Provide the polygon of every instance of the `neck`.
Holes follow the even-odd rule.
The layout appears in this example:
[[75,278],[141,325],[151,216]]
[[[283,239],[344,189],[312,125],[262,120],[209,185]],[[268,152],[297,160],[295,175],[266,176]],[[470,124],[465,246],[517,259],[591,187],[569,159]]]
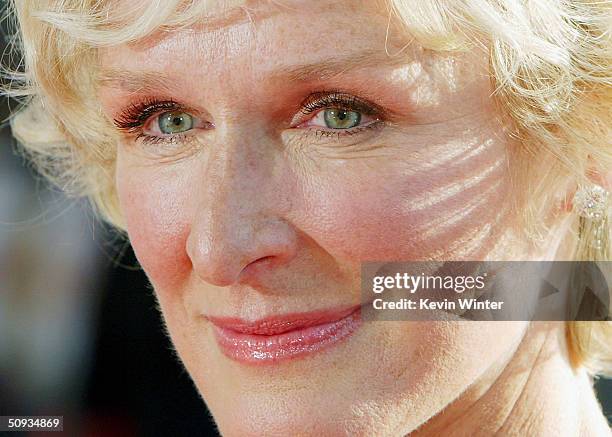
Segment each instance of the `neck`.
[[511,358],[490,368],[481,378],[448,407],[413,433],[411,437],[431,436],[518,435],[593,436],[610,436],[610,431],[595,396],[590,379],[586,373],[572,369],[561,345],[565,344],[563,323],[532,322],[523,340]]

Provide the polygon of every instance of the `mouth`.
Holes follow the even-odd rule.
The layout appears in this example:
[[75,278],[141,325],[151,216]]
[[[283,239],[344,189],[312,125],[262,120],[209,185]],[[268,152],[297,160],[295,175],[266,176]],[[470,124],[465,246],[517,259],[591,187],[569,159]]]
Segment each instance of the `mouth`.
[[220,317],[206,316],[213,326],[216,340],[220,349],[228,358],[245,364],[258,365],[266,365],[302,357],[312,354],[336,344],[348,337],[361,325],[361,306],[357,306],[303,313],[297,313],[274,316],[254,321],[245,321],[241,319]]

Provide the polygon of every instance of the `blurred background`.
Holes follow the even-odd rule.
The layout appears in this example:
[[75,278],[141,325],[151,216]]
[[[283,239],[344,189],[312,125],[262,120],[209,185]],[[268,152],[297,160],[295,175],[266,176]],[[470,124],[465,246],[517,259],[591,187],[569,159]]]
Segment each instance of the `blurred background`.
[[[64,415],[64,435],[92,437],[129,436],[217,436],[205,406],[175,356],[165,335],[152,292],[127,243],[94,218],[86,202],[66,199],[55,189],[49,187],[13,153],[14,142],[7,127],[0,132],[0,415]],[[2,116],[6,118],[6,104]]]
[[[186,373],[175,357],[164,332],[153,294],[126,241],[95,218],[85,201],[65,198],[57,189],[50,187],[14,152],[15,142],[6,121],[0,131],[0,415],[63,415],[65,421],[63,434],[90,437],[131,436],[217,436],[209,414]],[[599,396],[610,419],[612,411],[612,382],[601,379],[597,383]],[[3,122],[8,116],[9,102],[0,99],[0,115]],[[3,19],[2,44],[6,44],[11,31]],[[0,0],[0,6],[4,12],[5,0]]]
[[152,292],[127,243],[94,218],[86,202],[66,199],[55,189],[49,187],[12,152],[14,142],[7,127],[0,132],[0,415],[64,415],[64,435],[92,437],[129,436],[217,436],[204,404],[176,358],[165,335]]

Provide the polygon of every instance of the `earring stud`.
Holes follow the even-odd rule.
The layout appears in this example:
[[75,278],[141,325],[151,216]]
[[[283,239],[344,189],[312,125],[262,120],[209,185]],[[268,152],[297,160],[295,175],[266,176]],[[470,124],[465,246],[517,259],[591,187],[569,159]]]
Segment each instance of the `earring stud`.
[[581,217],[589,219],[601,219],[605,214],[609,204],[610,193],[601,186],[594,184],[588,187],[581,187],[576,193],[574,197],[574,208],[578,215]]

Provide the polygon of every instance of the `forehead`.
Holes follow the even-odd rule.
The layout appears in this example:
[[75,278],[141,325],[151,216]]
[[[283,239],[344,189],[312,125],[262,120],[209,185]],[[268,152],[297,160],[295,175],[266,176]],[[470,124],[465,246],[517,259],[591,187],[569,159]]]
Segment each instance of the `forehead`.
[[369,11],[390,12],[389,5],[386,0],[355,0],[348,2],[332,2],[321,0],[165,0],[161,5],[147,0],[115,0],[104,3],[103,13],[107,18],[109,23],[120,26],[129,23],[133,23],[145,14],[149,23],[143,23],[148,30],[152,29],[151,24],[175,26],[189,22],[198,21],[200,29],[214,30],[218,28],[244,22],[249,22],[253,24],[263,19],[280,14],[293,14],[306,16],[316,12],[326,13],[330,14],[339,12],[347,14]]
[[399,25],[390,21],[389,10],[378,2],[331,2],[318,0],[282,2],[256,1],[249,10],[233,7],[228,10],[229,15],[217,14],[213,18],[201,17],[189,26],[170,30],[159,30],[144,40],[102,49],[100,80],[103,90],[132,94],[164,93],[178,99],[208,102],[227,97],[240,100],[245,94],[280,97],[282,93],[295,92],[301,84],[359,90],[363,94],[368,92],[374,97],[383,80],[428,88],[414,97],[419,101],[431,94],[434,87],[447,94],[474,84],[480,86],[488,69],[483,56],[473,57],[474,53],[452,54],[422,49]]
[[[102,53],[106,60],[123,56],[129,61],[141,64],[148,59],[159,64],[166,59],[168,68],[172,66],[180,52],[184,52],[181,63],[191,59],[199,63],[204,57],[208,66],[218,61],[225,62],[237,57],[254,56],[260,61],[268,61],[282,50],[287,55],[309,56],[324,51],[328,57],[330,52],[358,50],[367,46],[385,49],[389,12],[377,1],[330,2],[319,0],[256,0],[252,1],[208,1],[204,2],[204,13],[200,15],[187,26],[180,26],[169,29],[162,26],[145,38],[129,43],[103,49]],[[166,20],[171,22],[177,18],[169,15]]]

